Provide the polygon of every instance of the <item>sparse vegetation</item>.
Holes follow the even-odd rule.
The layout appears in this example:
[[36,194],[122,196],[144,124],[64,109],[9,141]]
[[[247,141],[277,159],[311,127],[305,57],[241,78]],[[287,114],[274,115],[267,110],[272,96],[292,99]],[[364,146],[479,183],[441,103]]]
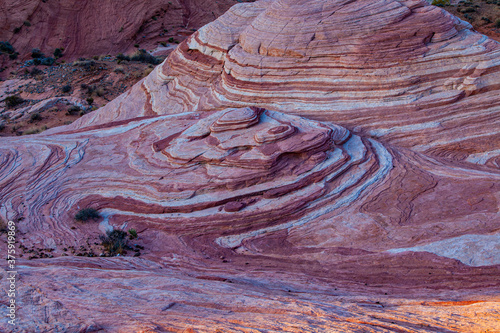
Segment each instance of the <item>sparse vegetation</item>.
[[66,113],[68,115],[75,115],[79,113],[80,113],[81,109],[81,108],[75,105],[74,105],[69,108],[68,109]]
[[108,255],[113,256],[119,254],[121,255],[126,254],[126,249],[128,246],[127,233],[121,230],[114,230],[111,232],[106,233],[106,236],[101,235],[100,238],[103,246]]
[[19,53],[15,51],[14,47],[8,42],[6,41],[1,41],[0,44],[0,54],[8,54],[9,58],[9,59],[14,60],[18,58]]
[[86,71],[89,71],[94,69],[96,65],[96,63],[94,60],[90,60],[80,59],[80,60],[73,62],[73,66],[83,67]]
[[145,50],[141,49],[137,51],[139,52],[134,53],[130,59],[133,61],[139,61],[137,62],[147,63],[155,65],[160,63],[162,61],[161,60],[154,56],[150,54]]
[[15,50],[14,48],[9,42],[5,41],[1,41],[0,44],[0,53],[4,53],[11,54],[15,52]]
[[85,222],[91,219],[94,220],[98,219],[100,216],[97,210],[93,208],[87,208],[80,210],[75,216],[75,220]]
[[56,59],[57,59],[63,56],[63,52],[61,48],[56,48],[53,54]]
[[44,126],[40,128],[34,128],[27,130],[22,133],[22,135],[29,135],[36,134],[42,132],[47,129],[47,126]]
[[11,95],[13,96],[9,96],[4,99],[5,102],[7,107],[9,108],[13,108],[23,103],[24,101],[24,99],[17,95]]
[[45,74],[44,73],[43,71],[36,67],[34,67],[29,74],[33,77],[41,75]]
[[43,119],[39,112],[31,114],[30,119],[30,123],[36,122],[41,120]]
[[36,48],[33,48],[31,54],[32,58],[36,59],[37,58],[44,58],[44,54],[42,53],[40,49]]
[[432,2],[432,6],[433,5],[441,7],[448,6],[450,5],[450,0],[433,0]]
[[65,86],[61,87],[61,91],[64,93],[68,93],[70,92],[72,88],[71,85],[67,84],[69,85],[63,85]]

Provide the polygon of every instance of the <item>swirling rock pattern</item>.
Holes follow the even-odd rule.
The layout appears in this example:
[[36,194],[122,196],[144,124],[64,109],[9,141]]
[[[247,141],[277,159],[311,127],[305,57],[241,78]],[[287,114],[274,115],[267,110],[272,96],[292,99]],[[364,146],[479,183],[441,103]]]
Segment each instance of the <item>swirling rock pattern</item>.
[[[228,13],[194,34],[147,78],[104,108],[80,118],[76,123],[32,136],[0,139],[0,216],[17,221],[19,242],[24,247],[48,248],[53,258],[19,261],[20,282],[19,315],[32,321],[22,321],[17,331],[230,332],[476,332],[499,331],[500,257],[498,253],[500,184],[498,126],[498,44],[468,29],[466,24],[421,1],[325,1],[274,0],[235,5]],[[104,230],[136,228],[143,251],[141,257],[67,257],[65,248],[95,244]],[[89,207],[97,208],[103,218],[94,223],[78,223],[73,219],[78,210]]]
[[[98,117],[82,119],[76,126],[101,123],[114,119],[126,119],[142,114],[162,114],[254,105],[323,121],[330,121],[391,143],[455,160],[483,161],[494,166],[498,157],[499,125],[500,95],[500,43],[473,31],[469,24],[422,0],[356,0],[314,1],[280,0],[240,4],[234,6],[223,16],[196,32],[176,49],[164,63],[141,84],[142,89],[121,102],[102,109]],[[132,100],[148,101],[142,110],[125,106]]]

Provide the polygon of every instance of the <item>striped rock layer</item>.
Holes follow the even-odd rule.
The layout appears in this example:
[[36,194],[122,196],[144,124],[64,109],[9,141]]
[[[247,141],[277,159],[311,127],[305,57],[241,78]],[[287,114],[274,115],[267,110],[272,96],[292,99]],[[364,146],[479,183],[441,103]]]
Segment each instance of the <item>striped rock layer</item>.
[[471,26],[437,7],[427,5],[425,1],[380,0],[334,1],[265,0],[235,5],[222,17],[200,29],[186,41],[134,91],[101,110],[96,117],[83,119],[75,126],[82,126],[144,115],[167,114],[191,111],[206,111],[251,105],[336,123],[391,143],[451,159],[498,166],[499,146],[500,74],[500,44],[471,30]]
[[[468,25],[421,1],[276,0],[234,5],[228,13],[196,32],[147,77],[126,94],[71,125],[28,136],[0,139],[0,217],[16,222],[19,247],[19,318],[28,318],[13,330],[19,332],[472,332],[499,331],[500,238],[499,106],[498,44],[470,30]],[[140,237],[131,241],[143,247],[140,256],[92,257],[77,251],[99,251],[99,237],[108,229],[135,229]],[[83,224],[74,220],[79,209],[97,208],[101,218]],[[31,256],[43,247],[52,257]]]

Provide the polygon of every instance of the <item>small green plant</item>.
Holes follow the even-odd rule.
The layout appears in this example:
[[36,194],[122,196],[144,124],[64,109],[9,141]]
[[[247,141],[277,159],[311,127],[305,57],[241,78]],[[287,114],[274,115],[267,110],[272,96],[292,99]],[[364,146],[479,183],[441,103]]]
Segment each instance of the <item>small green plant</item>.
[[139,48],[141,46],[138,44],[134,44],[135,49],[136,48]]
[[31,22],[27,20],[26,19],[23,23],[23,25],[27,26],[28,27],[32,26],[31,25]]
[[121,230],[115,230],[106,233],[106,236],[102,235],[100,236],[101,244],[111,257],[118,254],[125,254],[126,252],[125,250],[128,246],[127,233]]
[[138,235],[136,230],[134,229],[129,229],[128,231],[130,235],[129,236],[129,237],[131,240],[139,237],[138,236]]
[[94,220],[98,219],[100,216],[97,210],[93,208],[84,208],[86,209],[81,209],[75,216],[75,220],[85,222],[91,219]]
[[5,98],[4,100],[8,108],[12,108],[17,106],[23,103],[25,101],[20,96],[16,95],[12,95]]
[[91,97],[87,97],[89,98],[86,98],[87,103],[90,105],[92,105],[94,101],[95,100]]

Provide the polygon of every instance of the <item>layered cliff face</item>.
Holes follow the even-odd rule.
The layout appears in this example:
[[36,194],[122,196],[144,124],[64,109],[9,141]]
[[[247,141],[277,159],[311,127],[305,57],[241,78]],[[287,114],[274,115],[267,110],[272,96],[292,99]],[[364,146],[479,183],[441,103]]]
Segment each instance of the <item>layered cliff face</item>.
[[190,34],[192,29],[198,28],[218,17],[234,4],[233,0],[212,1],[192,0],[156,1],[122,1],[40,0],[21,1],[17,0],[7,0],[0,2],[0,40],[8,40],[22,56],[36,47],[49,54],[57,48],[64,48],[66,57],[83,57],[96,55],[115,54],[119,52],[126,52],[134,49],[134,44],[138,44],[143,48],[156,47],[157,43],[168,40],[172,36],[179,40],[178,33]]
[[[16,221],[21,245],[19,315],[32,321],[23,321],[18,331],[64,331],[183,332],[258,331],[281,332],[475,332],[498,331],[500,303],[499,210],[499,109],[498,84],[499,44],[468,29],[465,24],[422,1],[323,1],[277,0],[235,5],[227,14],[196,32],[146,78],[123,96],[72,124],[29,137],[4,138],[0,142],[0,194],[2,219]],[[99,237],[108,229],[137,230],[134,249],[141,256],[98,257]],[[75,222],[75,216],[83,207],[96,209],[101,217],[95,222]]]

